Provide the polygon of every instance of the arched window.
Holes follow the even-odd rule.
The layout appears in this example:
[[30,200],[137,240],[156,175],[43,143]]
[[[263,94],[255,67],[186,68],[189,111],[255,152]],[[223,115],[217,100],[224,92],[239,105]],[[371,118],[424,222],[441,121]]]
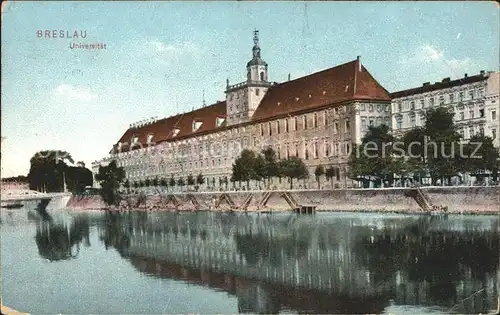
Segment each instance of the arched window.
[[263,81],[264,81],[264,72],[260,72],[260,80]]

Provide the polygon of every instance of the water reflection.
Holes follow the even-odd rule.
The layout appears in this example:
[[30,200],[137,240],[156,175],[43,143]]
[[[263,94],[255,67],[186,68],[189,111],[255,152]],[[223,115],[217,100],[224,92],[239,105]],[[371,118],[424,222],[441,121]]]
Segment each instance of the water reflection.
[[[238,296],[239,312],[276,313],[284,308],[303,313],[380,313],[390,304],[439,306],[444,311],[473,313],[484,312],[496,307],[496,298],[499,294],[498,281],[500,277],[499,255],[500,231],[498,218],[468,222],[460,217],[445,218],[400,216],[396,217],[314,217],[266,216],[202,213],[177,214],[171,213],[106,214],[100,229],[101,239],[107,248],[114,247],[139,270],[146,274],[185,281],[211,287]],[[472,299],[460,302],[465,298],[479,291]]]
[[40,256],[51,261],[67,260],[78,256],[80,249],[80,243],[82,243],[86,246],[90,246],[89,233],[89,225],[88,218],[84,217],[75,217],[69,226],[64,223],[57,223],[44,221],[37,223],[35,239]]

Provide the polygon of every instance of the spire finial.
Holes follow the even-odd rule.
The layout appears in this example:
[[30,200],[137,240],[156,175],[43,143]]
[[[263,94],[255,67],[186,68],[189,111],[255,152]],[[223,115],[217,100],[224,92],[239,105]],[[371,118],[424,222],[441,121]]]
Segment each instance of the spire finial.
[[258,46],[259,40],[258,36],[259,32],[256,28],[254,31],[254,35],[253,40],[255,45]]
[[203,107],[207,106],[206,105],[205,98],[205,91],[203,88]]

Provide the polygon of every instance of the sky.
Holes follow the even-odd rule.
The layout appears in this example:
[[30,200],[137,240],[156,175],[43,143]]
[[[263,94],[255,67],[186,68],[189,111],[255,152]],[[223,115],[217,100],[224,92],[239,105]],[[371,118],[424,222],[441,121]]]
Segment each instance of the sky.
[[[151,117],[166,117],[202,106],[204,93],[207,105],[225,99],[226,78],[232,85],[246,79],[246,63],[252,58],[253,30],[259,29],[262,58],[269,64],[269,81],[281,82],[309,74],[354,60],[359,55],[363,64],[379,83],[390,92],[419,86],[424,82],[440,81],[444,77],[457,78],[477,74],[482,70],[499,71],[499,6],[494,2],[208,2],[54,2],[23,2],[8,2],[2,9],[1,50],[1,177],[28,175],[30,158],[38,151],[51,149],[68,151],[75,161],[84,161],[89,168],[91,162],[105,157],[130,124]],[[106,44],[106,48],[97,50],[71,49],[69,43]],[[64,37],[46,38],[46,29],[64,33]],[[66,38],[67,31],[73,35],[75,31],[86,38]]]

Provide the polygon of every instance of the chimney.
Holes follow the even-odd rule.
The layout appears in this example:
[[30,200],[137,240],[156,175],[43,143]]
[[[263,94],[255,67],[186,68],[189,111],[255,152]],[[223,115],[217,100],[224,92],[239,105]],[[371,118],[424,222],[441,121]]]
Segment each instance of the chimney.
[[464,78],[467,78],[468,76],[468,74],[466,72],[464,75]]
[[484,76],[485,74],[485,70],[481,70],[480,73],[481,76]]
[[447,77],[442,79],[442,83],[445,83],[450,82],[451,78],[450,80],[450,77]]
[[429,86],[430,84],[430,82],[427,82],[423,83],[423,86]]
[[289,72],[288,77],[288,81],[292,80],[291,79],[291,74]]
[[358,70],[360,73],[362,69],[361,64],[360,57],[358,54],[357,58],[358,66]]

